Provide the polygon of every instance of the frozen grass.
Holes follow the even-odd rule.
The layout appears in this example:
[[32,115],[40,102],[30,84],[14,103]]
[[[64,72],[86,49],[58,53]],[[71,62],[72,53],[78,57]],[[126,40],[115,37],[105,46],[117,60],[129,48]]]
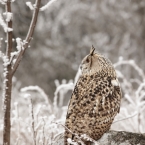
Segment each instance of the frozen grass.
[[[54,97],[53,101],[50,101],[49,97],[40,87],[36,86],[31,86],[22,88],[20,92],[18,90],[19,86],[19,82],[15,80],[14,85],[12,99],[12,109],[11,126],[12,124],[11,131],[11,144],[16,145],[51,145],[54,138],[60,133],[64,132],[64,127],[63,127],[65,119],[67,108],[64,104],[67,95],[69,98],[68,92],[73,89],[75,83],[77,78],[79,77],[79,72],[76,77],[75,81],[69,80],[71,81],[62,80],[62,82],[55,80],[56,87],[56,91],[54,93]],[[145,108],[145,75],[141,68],[132,60],[128,61],[121,59],[113,66],[115,66],[120,82],[123,94],[120,112],[116,117],[111,129],[143,133],[145,132],[145,120],[144,122],[145,117],[145,113],[143,113]],[[128,67],[130,70],[135,72],[135,78],[127,79],[127,74],[123,71],[122,67]],[[0,144],[2,144],[2,127],[3,129],[2,121],[2,117],[0,119]],[[90,139],[85,135],[81,136]],[[2,111],[0,115],[2,116]],[[71,140],[68,141],[72,142]]]

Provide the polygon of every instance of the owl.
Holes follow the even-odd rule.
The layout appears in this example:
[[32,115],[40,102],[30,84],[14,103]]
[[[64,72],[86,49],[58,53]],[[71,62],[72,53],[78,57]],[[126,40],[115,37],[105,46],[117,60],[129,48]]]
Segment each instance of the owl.
[[[79,137],[84,134],[85,134],[92,138],[92,139],[96,140],[100,139],[105,132],[109,130],[114,118],[119,112],[120,108],[121,96],[121,91],[119,83],[116,74],[115,70],[111,62],[106,58],[102,55],[96,52],[95,53],[95,49],[92,45],[92,47],[89,54],[82,60],[82,62],[80,66],[81,70],[81,74],[74,88],[69,104],[66,117],[65,125],[66,127],[64,137],[64,144],[66,145],[70,145],[67,141],[68,138],[70,138],[76,142],[80,142],[79,141],[78,135]],[[91,141],[88,141],[84,139],[82,139],[85,144],[87,145],[91,145]]]

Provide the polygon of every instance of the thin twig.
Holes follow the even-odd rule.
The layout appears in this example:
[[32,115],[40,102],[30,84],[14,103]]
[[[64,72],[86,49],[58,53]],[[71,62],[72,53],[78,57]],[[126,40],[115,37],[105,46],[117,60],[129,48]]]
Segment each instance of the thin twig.
[[33,106],[32,99],[30,97],[30,106],[31,116],[31,120],[32,118],[31,124],[33,135],[33,139],[34,145],[36,145],[36,133],[35,128],[34,119]]
[[32,39],[32,38],[34,31],[37,21],[39,11],[41,0],[36,0],[35,3],[35,8],[33,14],[32,20],[27,34],[25,41],[23,45],[23,47],[20,52],[13,67],[12,73],[12,77],[13,76],[19,65],[22,58],[24,54],[26,49],[27,49],[29,44]]
[[117,122],[129,119],[137,115],[139,113],[136,113],[132,115],[118,120],[115,121],[111,124],[117,123]]
[[42,128],[43,132],[43,134],[42,132],[43,136],[42,141],[43,141],[42,145],[45,145],[45,128],[44,128],[46,123],[45,122],[44,118],[43,117],[43,121],[44,123]]
[[75,135],[78,140],[79,138],[80,143],[83,143],[84,145],[84,143],[81,139],[78,134],[74,133],[64,125],[60,123],[55,122],[51,122],[62,126],[67,130],[73,135]]

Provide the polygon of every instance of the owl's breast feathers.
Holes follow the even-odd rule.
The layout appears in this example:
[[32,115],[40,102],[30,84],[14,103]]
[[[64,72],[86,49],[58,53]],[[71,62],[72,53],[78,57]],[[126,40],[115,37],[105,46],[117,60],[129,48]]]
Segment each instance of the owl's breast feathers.
[[[90,76],[82,75],[79,79],[74,89],[71,100],[70,101],[66,118],[66,122],[65,124],[71,131],[80,135],[82,134],[86,134],[96,140],[100,138],[110,127],[112,123],[114,118],[119,111],[120,105],[121,96],[121,92],[119,84],[117,78],[108,76],[103,76],[105,77],[99,76],[94,74]],[[68,137],[72,138],[72,134],[71,136],[66,130],[65,134],[65,138]]]

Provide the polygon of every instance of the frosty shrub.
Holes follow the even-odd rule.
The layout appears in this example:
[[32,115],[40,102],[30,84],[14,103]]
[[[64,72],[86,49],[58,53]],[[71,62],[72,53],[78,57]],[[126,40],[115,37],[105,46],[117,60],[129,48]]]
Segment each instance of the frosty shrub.
[[[56,90],[54,93],[54,97],[53,101],[50,100],[48,95],[41,88],[37,86],[30,86],[23,88],[18,92],[19,82],[14,80],[13,84],[14,84],[13,94],[12,107],[12,116],[11,121],[12,119],[11,126],[12,124],[11,140],[12,144],[21,145],[50,145],[58,134],[64,132],[64,125],[67,107],[64,103],[68,98],[67,92],[72,91],[74,87],[75,82],[78,77],[80,72],[78,72],[74,81],[66,81],[65,79],[60,82],[57,80],[55,80]],[[117,75],[118,75],[123,94],[122,93],[123,98],[122,99],[120,113],[116,117],[112,125],[111,129],[116,130],[128,131],[141,133],[145,132],[145,123],[143,118],[145,118],[145,114],[143,112],[145,108],[145,81],[145,77],[144,73],[133,60],[124,60],[121,56],[117,63],[114,64],[117,71]],[[123,70],[120,71],[119,68],[120,66],[128,67],[137,73],[135,74],[140,77],[137,77],[133,79],[127,80]],[[2,135],[2,119],[0,119],[1,126],[0,127],[0,138]],[[83,135],[80,137],[90,139],[87,135]],[[75,143],[69,139],[69,142]]]

